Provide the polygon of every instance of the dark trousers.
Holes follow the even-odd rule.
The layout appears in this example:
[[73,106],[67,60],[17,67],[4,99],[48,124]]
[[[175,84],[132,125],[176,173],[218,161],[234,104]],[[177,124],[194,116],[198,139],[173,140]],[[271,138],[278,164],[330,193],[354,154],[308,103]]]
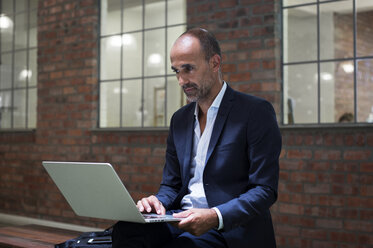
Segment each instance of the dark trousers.
[[167,223],[155,223],[143,224],[124,222],[119,222],[114,225],[112,236],[113,243],[112,244],[112,248],[182,248],[192,248],[196,247],[205,248],[227,248],[227,246],[223,236],[219,231],[212,229],[206,233],[198,237],[178,229]]

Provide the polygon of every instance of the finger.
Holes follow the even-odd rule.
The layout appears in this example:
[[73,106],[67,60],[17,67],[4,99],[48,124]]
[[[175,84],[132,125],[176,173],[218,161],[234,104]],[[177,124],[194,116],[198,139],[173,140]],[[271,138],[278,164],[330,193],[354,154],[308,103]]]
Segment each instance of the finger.
[[192,211],[188,210],[180,212],[177,213],[174,213],[173,216],[177,218],[185,218],[191,215],[192,213]]
[[141,201],[139,200],[136,205],[140,212],[143,212],[144,210],[144,208]]
[[143,212],[144,210],[149,213],[152,211],[152,208],[147,198],[143,198],[141,201],[143,208]]
[[162,215],[166,214],[165,213],[165,209],[160,201],[156,201],[154,205],[155,209],[157,214]]

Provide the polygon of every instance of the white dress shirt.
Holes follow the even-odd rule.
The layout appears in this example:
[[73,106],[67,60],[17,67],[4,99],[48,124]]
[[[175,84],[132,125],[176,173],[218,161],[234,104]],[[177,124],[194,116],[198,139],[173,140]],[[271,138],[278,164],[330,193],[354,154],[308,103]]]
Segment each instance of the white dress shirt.
[[[202,134],[201,133],[200,126],[198,118],[198,110],[199,112],[198,104],[196,104],[195,113],[194,112],[195,118],[194,133],[193,142],[192,159],[190,168],[191,178],[188,185],[188,189],[189,193],[182,198],[181,203],[182,209],[199,208],[209,208],[206,198],[203,181],[203,174],[206,162],[206,158],[209,144],[211,137],[215,121],[219,108],[221,102],[227,87],[224,81],[222,88],[217,96],[208,110],[207,115],[206,125],[204,130]],[[223,229],[223,220],[220,212],[217,208],[213,208],[216,212],[218,216],[219,220],[219,225],[218,230]]]

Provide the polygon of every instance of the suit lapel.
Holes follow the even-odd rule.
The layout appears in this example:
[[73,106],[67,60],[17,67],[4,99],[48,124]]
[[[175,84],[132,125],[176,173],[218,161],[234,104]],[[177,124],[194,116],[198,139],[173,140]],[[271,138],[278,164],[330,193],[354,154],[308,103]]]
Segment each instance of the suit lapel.
[[206,158],[206,165],[215,147],[220,136],[226,121],[231,108],[232,108],[233,104],[234,96],[234,92],[227,84],[227,88],[223,98],[221,102],[215,122],[210,141]]
[[190,164],[192,149],[194,133],[194,125],[195,117],[194,117],[195,104],[193,104],[194,107],[191,108],[191,111],[186,119],[187,122],[186,126],[185,147],[184,156],[183,167],[182,165],[183,171],[183,176],[184,182],[189,182],[190,176]]

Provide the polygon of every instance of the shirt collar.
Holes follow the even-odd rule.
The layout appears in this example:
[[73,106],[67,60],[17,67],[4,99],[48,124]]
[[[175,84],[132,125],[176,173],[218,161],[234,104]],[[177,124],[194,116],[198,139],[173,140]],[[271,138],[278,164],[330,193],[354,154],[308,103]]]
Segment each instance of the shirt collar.
[[[225,93],[227,86],[225,81],[223,81],[223,85],[218,95],[217,95],[209,109],[212,108],[219,108],[220,105],[223,97]],[[194,114],[196,116],[198,116],[198,112],[199,108],[198,109],[198,104],[196,103]]]

